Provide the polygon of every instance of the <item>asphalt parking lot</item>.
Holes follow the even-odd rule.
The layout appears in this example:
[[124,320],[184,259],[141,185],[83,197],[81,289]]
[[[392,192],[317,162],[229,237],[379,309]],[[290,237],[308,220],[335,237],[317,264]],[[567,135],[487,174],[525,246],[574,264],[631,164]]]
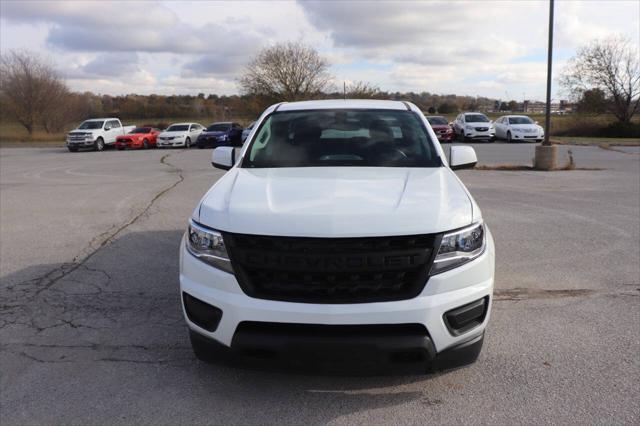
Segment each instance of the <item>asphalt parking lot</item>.
[[[193,357],[180,309],[178,290],[178,246],[188,218],[200,197],[224,173],[210,166],[210,150],[154,150],[134,152],[117,151],[70,153],[62,148],[0,148],[0,363],[0,424],[11,424],[194,423],[256,424],[365,423],[371,424],[478,423],[509,424],[583,423],[640,424],[640,150],[631,147],[616,151],[590,147],[571,147],[577,166],[604,169],[554,172],[469,170],[458,172],[480,206],[496,240],[497,252],[495,304],[480,360],[466,368],[433,375],[401,374],[367,377],[299,373],[203,364]],[[533,158],[534,145],[476,144],[480,164],[527,164]]]

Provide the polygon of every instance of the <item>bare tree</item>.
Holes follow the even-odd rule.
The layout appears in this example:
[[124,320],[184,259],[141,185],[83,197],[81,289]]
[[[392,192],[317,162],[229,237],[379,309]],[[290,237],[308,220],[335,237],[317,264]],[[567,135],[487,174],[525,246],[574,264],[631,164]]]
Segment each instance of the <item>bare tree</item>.
[[0,98],[2,102],[3,113],[14,118],[32,135],[36,124],[40,123],[49,114],[55,114],[59,108],[64,108],[64,101],[69,91],[63,80],[57,74],[54,68],[35,54],[25,51],[17,51],[13,50],[0,58]]
[[374,98],[380,95],[380,91],[379,87],[373,85],[367,82],[361,81],[357,81],[346,84],[346,95],[348,98],[357,99]]
[[315,49],[301,43],[288,42],[278,44],[264,49],[250,62],[239,81],[239,85],[246,94],[262,96],[285,101],[293,101],[305,99],[316,96],[324,90],[329,84],[331,77],[328,72],[328,62],[321,57]]
[[82,94],[69,92],[65,86],[65,90],[61,90],[57,101],[52,101],[52,108],[48,109],[41,119],[40,122],[47,133],[55,133],[63,131],[70,124],[81,120],[90,115],[90,107],[86,95]]
[[592,89],[601,89],[610,100],[607,104],[611,112],[622,122],[630,122],[631,118],[640,109],[640,60],[637,48],[629,40],[622,37],[614,37],[601,40],[596,40],[578,50],[577,54],[571,59],[561,76],[559,83],[579,99],[585,91]]

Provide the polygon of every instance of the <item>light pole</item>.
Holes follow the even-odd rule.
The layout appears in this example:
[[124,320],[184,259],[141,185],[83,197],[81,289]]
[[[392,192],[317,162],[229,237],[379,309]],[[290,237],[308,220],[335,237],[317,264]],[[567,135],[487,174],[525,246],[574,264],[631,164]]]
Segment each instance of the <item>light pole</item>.
[[553,32],[554,14],[554,0],[549,0],[549,17],[548,40],[547,70],[546,99],[545,124],[545,130],[543,143],[535,148],[534,168],[542,170],[551,170],[556,167],[557,151],[557,146],[551,144],[549,138],[551,111],[551,93],[552,71]]
[[543,145],[550,146],[549,137],[551,110],[551,93],[552,71],[553,34],[554,6],[554,0],[550,0],[549,7],[549,18],[548,41],[547,70],[546,95],[545,131]]

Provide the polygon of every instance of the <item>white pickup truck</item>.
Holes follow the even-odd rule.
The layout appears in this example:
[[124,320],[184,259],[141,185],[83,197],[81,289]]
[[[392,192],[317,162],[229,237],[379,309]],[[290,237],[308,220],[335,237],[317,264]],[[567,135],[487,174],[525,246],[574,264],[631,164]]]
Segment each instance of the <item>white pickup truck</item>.
[[92,148],[97,151],[102,151],[106,146],[115,144],[117,136],[123,135],[134,129],[136,125],[124,126],[118,118],[97,118],[84,121],[75,129],[68,133],[66,140],[67,147],[71,152],[75,152],[82,148]]
[[453,170],[473,167],[478,160],[471,146],[451,146],[448,160],[433,130],[416,105],[397,101],[340,99],[281,103],[266,109],[237,157],[234,147],[217,147],[212,154],[212,165],[229,171],[214,184],[193,211],[180,250],[180,284],[183,308],[196,357],[206,361],[234,350],[240,355],[277,358],[279,353],[311,354],[319,360],[334,359],[342,353],[353,359],[377,359],[380,366],[384,361],[429,364],[429,369],[447,369],[475,361],[481,349],[492,303],[495,260],[494,242],[479,207]]

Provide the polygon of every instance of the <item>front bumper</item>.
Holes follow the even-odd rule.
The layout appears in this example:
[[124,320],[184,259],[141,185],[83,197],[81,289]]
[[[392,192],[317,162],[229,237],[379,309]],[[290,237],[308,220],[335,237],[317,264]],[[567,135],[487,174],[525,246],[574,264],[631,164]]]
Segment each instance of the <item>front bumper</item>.
[[185,140],[175,141],[162,141],[158,140],[155,144],[159,147],[170,147],[181,146],[185,146]]
[[[492,236],[487,231],[487,249],[480,257],[460,267],[430,277],[421,294],[415,298],[401,301],[345,304],[317,304],[276,301],[249,297],[242,291],[234,276],[205,264],[187,252],[183,240],[180,249],[180,291],[223,311],[218,324],[210,332],[190,321],[186,313],[183,299],[183,313],[190,329],[202,336],[216,341],[226,346],[233,346],[235,336],[240,324],[249,322],[321,325],[363,325],[418,324],[423,326],[436,354],[474,339],[482,335],[489,320],[492,299],[495,257]],[[456,335],[449,330],[444,317],[445,313],[487,297],[487,309],[481,323],[468,330]],[[379,336],[380,344],[385,345],[383,336]]]
[[143,147],[142,142],[132,141],[116,141],[115,145],[117,149],[130,148],[139,148]]
[[198,145],[210,147],[231,146],[231,143],[229,139],[224,139],[204,138],[200,138],[196,141]]
[[466,138],[475,139],[491,139],[489,140],[495,139],[495,131],[483,131],[469,130],[465,130],[465,136]]
[[65,144],[69,147],[89,147],[94,145],[94,141],[92,140],[67,140]]
[[437,139],[441,142],[450,142],[454,140],[455,139],[455,135],[453,132],[447,133],[440,133],[436,132]]
[[535,133],[523,133],[516,132],[512,133],[512,139],[519,140],[534,140],[538,141],[542,140],[545,136]]

